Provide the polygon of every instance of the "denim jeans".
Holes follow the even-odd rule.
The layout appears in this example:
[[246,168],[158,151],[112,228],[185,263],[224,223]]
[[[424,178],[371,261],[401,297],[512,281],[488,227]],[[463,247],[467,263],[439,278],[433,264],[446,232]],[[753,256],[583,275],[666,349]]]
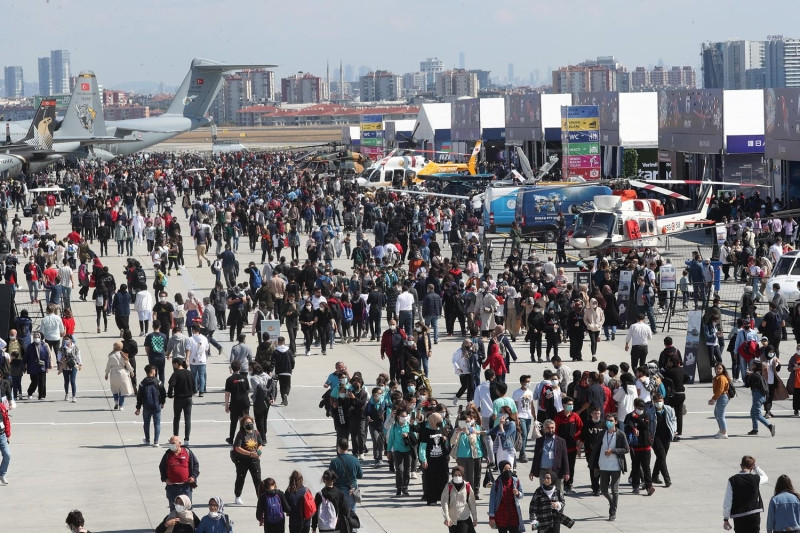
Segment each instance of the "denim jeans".
[[30,301],[32,302],[37,299],[38,299],[39,285],[38,281],[36,282],[29,281],[27,282],[30,293]]
[[73,399],[76,395],[76,378],[78,370],[77,366],[70,371],[66,371],[62,373],[64,380],[64,386],[65,394],[69,394],[69,388],[71,385],[72,395]]
[[718,424],[720,432],[724,432],[727,433],[727,426],[725,416],[725,410],[729,400],[727,393],[723,393],[716,401],[714,411],[714,415]]
[[750,413],[753,428],[754,432],[758,430],[757,422],[761,422],[765,427],[769,427],[770,423],[766,420],[761,411],[761,409],[766,399],[766,395],[759,390],[752,390],[752,403]]
[[404,329],[407,336],[411,336],[413,329],[413,311],[400,311],[398,319],[397,324],[398,329]]
[[424,322],[426,326],[430,329],[432,329],[433,333],[434,343],[438,343],[438,321],[439,315],[429,315],[424,317]]
[[2,460],[0,463],[0,477],[4,477],[7,473],[8,469],[11,459],[10,449],[10,445],[4,431],[0,435],[0,453],[2,456]]
[[192,498],[192,486],[188,483],[179,484],[167,485],[165,487],[166,496],[169,502],[170,512],[175,510],[174,506],[174,502],[177,497],[182,494],[187,496],[191,502]]
[[66,308],[70,308],[71,310],[71,294],[72,288],[70,287],[66,287],[62,286],[62,296],[65,309]]
[[143,405],[142,415],[143,413],[143,424],[145,439],[149,444],[150,441],[150,422],[152,418],[154,429],[154,435],[153,443],[158,443],[160,435],[161,412],[161,408],[151,408]]
[[206,393],[206,369],[207,369],[205,364],[190,364],[191,371],[195,379],[196,390],[200,393]]
[[522,434],[523,440],[522,448],[519,453],[520,455],[524,455],[526,448],[532,420],[530,419],[519,417],[520,426]]
[[115,404],[118,404],[120,408],[124,406],[125,396],[126,395],[114,393],[113,396]]

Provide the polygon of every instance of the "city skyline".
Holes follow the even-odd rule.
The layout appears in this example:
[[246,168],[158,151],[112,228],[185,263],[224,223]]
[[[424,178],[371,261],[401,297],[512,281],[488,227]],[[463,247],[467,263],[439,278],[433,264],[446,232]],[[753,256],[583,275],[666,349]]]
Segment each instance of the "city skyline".
[[[445,69],[460,68],[489,70],[495,79],[504,79],[511,63],[517,79],[525,83],[536,72],[543,83],[549,70],[609,54],[628,67],[663,64],[700,67],[700,46],[702,42],[737,38],[758,40],[777,33],[793,38],[792,15],[800,14],[800,6],[788,5],[779,19],[766,10],[747,10],[747,28],[741,26],[741,14],[749,5],[740,0],[726,1],[724,10],[715,2],[701,3],[678,0],[667,5],[618,0],[597,4],[584,0],[532,3],[512,0],[499,6],[460,6],[408,0],[403,12],[420,13],[418,17],[398,17],[391,5],[344,0],[335,4],[313,0],[281,7],[232,1],[224,11],[208,0],[178,0],[165,4],[149,0],[115,6],[113,11],[97,0],[51,0],[38,7],[37,17],[30,17],[28,4],[12,3],[5,13],[16,22],[7,29],[4,63],[21,66],[29,73],[37,72],[37,60],[50,50],[70,50],[73,75],[85,69],[94,70],[103,86],[114,88],[145,81],[177,87],[189,62],[195,57],[234,62],[272,62],[280,65],[275,71],[277,79],[302,71],[325,77],[326,64],[338,65],[341,59],[355,74],[362,70],[387,70],[400,75],[418,70],[419,62],[428,57],[439,57]],[[357,26],[353,20],[374,21],[380,29],[379,45],[352,47],[360,28],[369,31],[370,24]],[[564,39],[563,30],[574,26],[592,34],[592,39]],[[660,36],[658,20],[670,20],[668,39]],[[247,32],[246,20],[270,21]],[[470,38],[464,27],[487,33],[479,39]],[[92,16],[91,31],[75,31],[85,27],[87,14]],[[535,52],[539,43],[548,55]],[[164,54],[166,41],[170,55]]]

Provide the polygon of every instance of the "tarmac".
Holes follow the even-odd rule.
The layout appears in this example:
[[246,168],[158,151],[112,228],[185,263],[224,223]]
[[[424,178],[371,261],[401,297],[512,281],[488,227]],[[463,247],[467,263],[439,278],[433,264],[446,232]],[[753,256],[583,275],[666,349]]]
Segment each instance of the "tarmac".
[[[95,310],[92,302],[75,302],[76,336],[84,364],[78,375],[78,402],[64,402],[62,377],[49,372],[47,399],[22,401],[11,413],[12,430],[9,486],[0,486],[0,499],[4,504],[4,523],[19,532],[63,531],[65,515],[72,509],[81,509],[92,532],[151,532],[169,511],[157,466],[166,449],[143,446],[142,418],[134,416],[135,398],[128,398],[124,411],[115,411],[104,373],[106,358],[119,334],[111,316],[108,332],[95,333]],[[728,477],[737,472],[742,455],[753,455],[771,479],[761,492],[767,506],[776,480],[781,473],[795,474],[787,465],[794,460],[800,428],[792,415],[790,400],[775,403],[777,434],[773,439],[763,426],[758,436],[745,436],[750,429],[750,391],[740,387],[728,407],[729,440],[714,440],[717,427],[708,400],[711,396],[710,383],[688,386],[683,439],[671,445],[668,459],[673,485],[668,489],[659,484],[653,496],[634,495],[623,477],[616,522],[609,522],[606,498],[592,496],[585,461],[578,459],[574,494],[566,497],[565,513],[576,521],[573,530],[594,532],[641,531],[643,527],[663,531],[700,532],[722,529],[722,499]],[[335,435],[332,422],[318,406],[324,381],[338,360],[344,361],[351,372],[361,370],[370,388],[378,374],[388,369],[380,358],[377,341],[354,344],[337,344],[324,358],[318,348],[308,357],[298,355],[288,407],[275,407],[270,411],[268,442],[261,460],[262,477],[276,478],[279,488],[285,488],[292,470],[300,470],[311,490],[319,491],[321,474],[335,455]],[[242,505],[233,505],[234,468],[225,442],[230,418],[224,411],[223,383],[229,374],[226,356],[218,356],[213,348],[208,367],[208,394],[193,401],[191,447],[201,464],[198,488],[194,491],[195,513],[203,517],[209,497],[218,496],[224,500],[236,532],[260,531],[255,515],[256,496],[250,479],[246,480]],[[372,468],[371,441],[361,484],[364,499],[358,510],[362,533],[403,532],[415,526],[422,531],[445,531],[441,510],[421,503],[421,475],[410,484],[411,497],[394,498],[394,477],[386,468]],[[460,337],[443,337],[435,347],[429,370],[435,396],[452,408],[451,398],[458,387],[450,356],[459,347]],[[193,291],[200,297],[208,294],[215,278],[208,267],[197,268],[191,240],[187,235],[183,276],[169,276],[168,293]],[[548,364],[530,362],[527,345],[520,339],[513,345],[520,359],[511,366],[509,393],[518,386],[518,375],[531,374],[536,382]],[[615,341],[599,343],[598,359],[614,364],[629,360],[622,331]],[[111,242],[112,256],[101,258],[121,284],[124,261]],[[529,496],[537,486],[527,478],[530,463],[520,465],[519,473],[526,496],[521,505],[526,519]],[[570,369],[594,370],[587,340],[582,363],[570,363],[566,343],[560,353]],[[478,505],[478,532],[488,532],[488,491]],[[162,444],[171,436],[172,404],[169,399],[162,415]],[[135,256],[145,267],[151,285],[153,269],[144,245],[135,246]],[[68,214],[61,214],[50,227],[59,237],[68,233]],[[241,239],[239,261],[260,260],[260,250],[250,255],[246,239]],[[660,351],[664,334],[659,332],[651,344],[651,357]],[[683,332],[673,332],[674,343],[682,348],[685,338]],[[227,333],[219,331],[216,336],[228,354]],[[342,257],[333,265],[349,270],[350,263]],[[135,311],[131,319],[133,334],[139,333]],[[137,357],[140,377],[147,358]],[[17,297],[25,301],[28,295],[22,291]],[[247,343],[255,349],[254,336]],[[22,390],[30,384],[26,375]],[[186,226],[182,211],[179,221]]]

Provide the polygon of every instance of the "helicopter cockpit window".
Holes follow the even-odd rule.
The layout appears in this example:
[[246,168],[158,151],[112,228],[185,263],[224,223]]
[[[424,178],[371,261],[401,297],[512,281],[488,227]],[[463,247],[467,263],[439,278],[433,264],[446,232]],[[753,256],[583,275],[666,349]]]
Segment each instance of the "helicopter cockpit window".
[[379,169],[375,169],[370,176],[369,181],[372,182],[378,182],[382,181],[382,171]]
[[645,219],[640,219],[638,220],[639,224],[639,230],[641,234],[645,234],[648,233],[647,224],[647,220]]
[[655,234],[655,229],[654,220],[648,220],[647,224],[648,226],[648,233],[653,234]]

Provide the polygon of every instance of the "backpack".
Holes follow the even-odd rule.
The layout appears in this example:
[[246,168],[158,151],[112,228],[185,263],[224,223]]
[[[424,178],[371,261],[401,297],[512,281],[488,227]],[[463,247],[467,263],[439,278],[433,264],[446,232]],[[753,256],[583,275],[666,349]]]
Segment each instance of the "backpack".
[[156,384],[150,383],[145,388],[144,400],[142,405],[152,409],[157,409],[160,404],[160,398],[158,389]]
[[[469,482],[465,482],[467,497],[468,498],[471,491],[471,486]],[[452,493],[453,485],[452,483],[448,483],[448,501],[450,498],[450,494]]]
[[262,286],[262,278],[261,274],[258,269],[254,268],[252,269],[251,270],[251,274],[253,278],[253,286],[256,290]]
[[745,359],[745,361],[749,363],[759,352],[758,343],[754,340],[747,340],[745,337],[745,341],[741,343],[737,351],[737,355],[738,355]]
[[78,272],[78,277],[79,281],[85,281],[88,277],[88,266],[85,264],[83,264],[79,267]]
[[72,370],[75,368],[76,364],[75,358],[73,354],[69,352],[65,352],[62,359],[64,365],[68,370]]
[[102,279],[101,283],[101,287],[106,294],[112,294],[116,289],[116,284],[113,275],[107,273]]
[[146,274],[142,268],[139,268],[134,271],[134,278],[139,287],[146,287]]
[[338,518],[338,514],[335,505],[320,492],[321,501],[318,512],[318,530],[334,530],[337,528]]
[[675,388],[674,384],[672,380],[668,378],[662,378],[662,383],[664,386],[665,391],[664,398],[665,403],[669,404],[669,403],[673,398],[675,394]]
[[392,350],[393,356],[397,356],[402,348],[404,342],[403,338],[400,333],[396,331],[392,336]]
[[344,308],[343,306],[342,316],[343,322],[348,324],[352,322],[354,315],[353,310],[351,306],[345,306]]
[[729,385],[728,389],[727,394],[729,398],[734,398],[736,395],[736,390],[734,384],[729,379]]
[[313,517],[317,510],[315,500],[310,490],[306,489],[304,494],[303,501],[303,520],[309,520]]
[[656,301],[654,292],[652,288],[652,286],[648,285],[645,292],[644,297],[647,306],[651,307],[655,305],[655,301]]
[[272,524],[277,524],[283,521],[285,517],[283,510],[280,496],[277,494],[265,497],[265,514],[264,516],[265,522]]
[[221,261],[217,259],[218,260],[213,261],[210,267],[212,273],[215,274],[221,271]]

